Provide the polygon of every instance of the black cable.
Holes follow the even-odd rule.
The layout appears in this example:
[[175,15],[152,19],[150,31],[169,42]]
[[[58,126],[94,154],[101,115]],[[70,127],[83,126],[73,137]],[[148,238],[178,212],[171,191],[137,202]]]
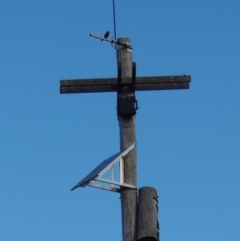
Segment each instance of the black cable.
[[115,13],[115,0],[113,0],[113,10],[114,24],[114,37],[116,41],[116,26]]

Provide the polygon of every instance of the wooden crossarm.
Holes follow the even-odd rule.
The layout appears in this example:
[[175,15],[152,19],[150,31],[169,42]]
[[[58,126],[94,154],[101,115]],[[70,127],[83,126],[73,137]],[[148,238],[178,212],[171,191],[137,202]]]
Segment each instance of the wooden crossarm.
[[[117,92],[117,78],[104,78],[100,79],[86,79],[60,80],[60,94],[75,93],[83,93],[106,92]],[[184,75],[182,76],[164,76],[142,77],[136,77],[136,84],[135,91],[158,90],[184,89],[189,89],[189,84],[191,80],[191,76]],[[131,84],[131,78],[122,78],[122,84]]]

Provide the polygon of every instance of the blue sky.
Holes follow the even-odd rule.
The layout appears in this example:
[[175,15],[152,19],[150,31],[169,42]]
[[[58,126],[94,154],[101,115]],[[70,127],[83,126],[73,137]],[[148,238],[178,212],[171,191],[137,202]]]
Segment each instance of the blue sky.
[[[103,160],[119,151],[119,131],[116,113],[116,93],[59,95],[59,79],[92,78],[116,77],[116,51],[108,44],[93,40],[88,35],[92,31],[103,35],[108,29],[113,36],[112,1],[75,1],[45,1],[13,0],[0,2],[0,77],[1,81],[0,96],[1,107],[0,130],[0,240],[6,241],[95,240],[121,240],[121,215],[119,194],[86,187],[71,192],[70,188]],[[140,108],[137,114],[138,187],[149,186],[155,187],[158,191],[160,207],[159,217],[161,229],[160,233],[162,241],[178,240],[182,241],[195,240],[239,241],[240,232],[240,145],[239,82],[240,70],[240,4],[238,0],[212,0],[192,1],[188,0],[152,1],[142,0],[136,1],[116,0],[117,37],[130,37],[133,47],[133,59],[137,64],[137,76],[172,75],[190,74],[193,80],[189,90],[142,92],[136,94]]]

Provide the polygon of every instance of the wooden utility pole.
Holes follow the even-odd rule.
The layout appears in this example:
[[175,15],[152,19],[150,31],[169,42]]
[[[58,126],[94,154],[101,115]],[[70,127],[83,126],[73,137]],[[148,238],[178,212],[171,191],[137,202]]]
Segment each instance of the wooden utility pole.
[[[122,231],[123,241],[136,241],[137,219],[137,190],[131,189],[122,188],[121,193],[122,220]],[[136,142],[135,115],[130,115],[126,117],[119,115],[118,116],[120,132],[120,149],[124,150],[130,146],[131,144]],[[136,169],[137,165],[136,156],[136,147],[124,158],[124,182],[137,186],[137,182]],[[118,67],[120,64],[122,69],[121,76],[123,78],[132,78],[132,52],[125,47],[121,46],[117,49],[117,59]],[[124,90],[120,91],[122,92],[117,95],[121,95],[122,98],[127,98],[133,94],[129,86],[123,86]],[[117,40],[127,45],[130,45],[130,40],[126,38],[122,38]]]
[[160,228],[158,220],[158,197],[156,189],[155,189],[151,187],[143,187],[139,189],[138,199],[138,221],[137,236],[137,240],[140,241],[158,241],[159,239],[159,230]]
[[[135,119],[136,111],[138,107],[135,95],[135,91],[159,90],[188,89],[191,77],[186,75],[178,76],[163,76],[141,77],[136,77],[136,64],[132,62],[132,47],[129,38],[120,38],[116,40],[105,39],[91,34],[90,36],[109,42],[116,46],[118,74],[118,78],[90,79],[60,80],[60,94],[81,93],[108,92],[117,92],[117,113],[119,122],[120,134],[120,152],[107,159],[103,162],[76,185],[71,190],[88,185],[112,191],[119,192],[121,196],[122,218],[122,229],[123,241],[158,241],[158,224],[157,219],[158,203],[156,190],[150,187],[142,189],[139,193],[139,208],[137,202],[137,171],[136,150],[135,146],[136,140]],[[118,158],[122,158],[120,164],[120,171],[123,165],[123,176],[121,170],[120,173],[122,176],[120,182],[98,178],[105,171],[115,164]],[[100,181],[110,183],[111,187],[104,187],[100,185],[93,185],[93,181]],[[121,188],[115,188],[114,185],[119,185]],[[139,216],[137,212],[141,212]],[[139,224],[138,228],[137,219]]]

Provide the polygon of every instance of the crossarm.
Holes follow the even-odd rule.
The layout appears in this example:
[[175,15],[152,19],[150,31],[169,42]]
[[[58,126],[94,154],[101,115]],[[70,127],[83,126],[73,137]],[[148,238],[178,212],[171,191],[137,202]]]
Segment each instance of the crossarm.
[[[71,93],[78,93],[111,92],[117,92],[117,78],[105,78],[101,79],[90,79],[60,80],[60,94]],[[138,77],[136,79],[136,84],[135,91],[158,90],[184,89],[189,89],[189,84],[191,80],[191,76],[184,75],[182,76],[174,76]],[[129,78],[122,78],[121,84],[131,84],[131,79]]]

